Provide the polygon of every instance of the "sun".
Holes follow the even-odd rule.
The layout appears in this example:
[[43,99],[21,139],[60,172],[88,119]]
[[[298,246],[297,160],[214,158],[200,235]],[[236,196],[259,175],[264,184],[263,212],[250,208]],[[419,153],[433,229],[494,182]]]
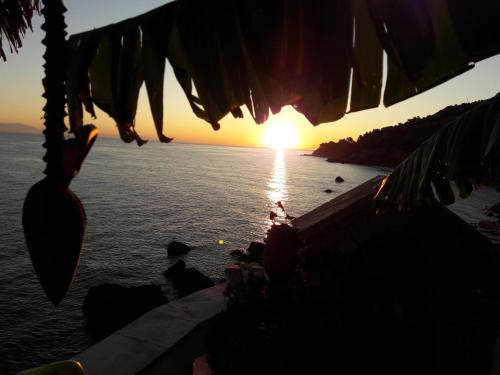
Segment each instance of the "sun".
[[264,125],[265,127],[263,138],[263,142],[265,146],[270,147],[277,149],[292,148],[296,147],[298,143],[298,137],[297,132],[295,126],[291,122],[284,120],[271,120],[269,123]]

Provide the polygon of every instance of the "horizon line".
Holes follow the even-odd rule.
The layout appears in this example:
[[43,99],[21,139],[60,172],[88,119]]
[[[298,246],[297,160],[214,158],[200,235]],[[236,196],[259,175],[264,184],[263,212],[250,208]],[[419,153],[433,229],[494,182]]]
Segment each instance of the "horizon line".
[[[277,150],[276,148],[267,146],[259,146],[245,145],[231,144],[209,143],[197,142],[181,141],[183,140],[176,141],[175,137],[171,144],[196,145],[209,146],[226,147],[247,148],[260,149]],[[15,134],[38,134],[43,136],[43,128],[18,122],[8,123],[0,122],[0,128],[4,125],[19,125],[31,128],[35,131],[31,132],[15,131],[0,131],[0,133]],[[118,136],[107,133],[100,133],[97,137],[111,139],[119,141],[123,144]],[[306,147],[302,148],[298,147],[298,148],[293,147],[291,148],[285,148],[286,150],[299,151],[312,151],[315,149]],[[152,138],[147,140],[148,142],[161,143],[158,139]],[[41,132],[37,132],[38,129]],[[65,132],[68,134],[70,132]]]

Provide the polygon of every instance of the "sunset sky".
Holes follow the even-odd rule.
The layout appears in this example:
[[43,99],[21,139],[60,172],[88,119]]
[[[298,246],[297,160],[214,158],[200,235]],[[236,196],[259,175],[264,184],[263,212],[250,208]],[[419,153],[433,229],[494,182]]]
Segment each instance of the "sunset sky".
[[[218,144],[258,147],[266,146],[266,129],[278,125],[295,129],[298,140],[294,147],[304,149],[315,149],[321,142],[336,140],[350,136],[354,138],[372,129],[399,123],[415,116],[424,116],[435,112],[448,105],[488,98],[500,91],[500,57],[494,57],[478,63],[474,69],[438,87],[418,96],[388,108],[382,107],[347,115],[339,121],[312,127],[305,118],[290,107],[284,108],[280,114],[272,117],[268,123],[259,126],[254,124],[250,115],[246,114],[245,119],[236,120],[229,116],[221,122],[221,130],[214,132],[210,125],[199,119],[192,113],[188,103],[168,64],[166,73],[164,102],[165,106],[164,126],[166,135],[174,137],[176,142]],[[43,47],[41,41],[43,35],[40,29],[42,19],[38,15],[34,22],[34,33],[29,32],[18,55],[9,53],[7,62],[0,61],[0,123],[10,123],[17,122],[40,127],[43,103],[41,80],[43,75],[42,66]],[[98,0],[65,0],[68,10],[66,17],[69,34],[85,31],[140,14],[165,3],[165,0]],[[141,95],[136,121],[136,129],[141,136],[155,141],[156,136],[144,88]],[[98,111],[98,119],[86,119],[98,126],[102,135],[117,136],[114,121],[105,114]]]

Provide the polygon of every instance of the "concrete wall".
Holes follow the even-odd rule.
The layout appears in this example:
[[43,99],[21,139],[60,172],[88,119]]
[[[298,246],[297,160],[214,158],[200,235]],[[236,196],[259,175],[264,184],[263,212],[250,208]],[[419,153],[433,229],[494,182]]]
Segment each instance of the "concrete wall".
[[86,375],[100,375],[165,374],[192,374],[192,364],[194,359],[204,353],[204,337],[210,327],[211,319],[226,308],[223,292],[226,284],[221,284],[198,292],[183,298],[158,307],[79,354],[72,359],[79,361],[84,368]]

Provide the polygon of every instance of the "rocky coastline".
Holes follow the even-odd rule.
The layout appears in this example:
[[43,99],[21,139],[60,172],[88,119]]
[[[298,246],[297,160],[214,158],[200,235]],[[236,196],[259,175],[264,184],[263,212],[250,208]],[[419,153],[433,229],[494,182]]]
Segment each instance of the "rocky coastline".
[[375,129],[360,136],[355,140],[350,137],[341,140],[322,143],[310,156],[323,157],[329,162],[338,163],[344,163],[394,168],[409,156],[423,142],[442,127],[471,109],[482,101],[449,106],[434,114],[424,117],[414,117],[405,122],[379,129]]

